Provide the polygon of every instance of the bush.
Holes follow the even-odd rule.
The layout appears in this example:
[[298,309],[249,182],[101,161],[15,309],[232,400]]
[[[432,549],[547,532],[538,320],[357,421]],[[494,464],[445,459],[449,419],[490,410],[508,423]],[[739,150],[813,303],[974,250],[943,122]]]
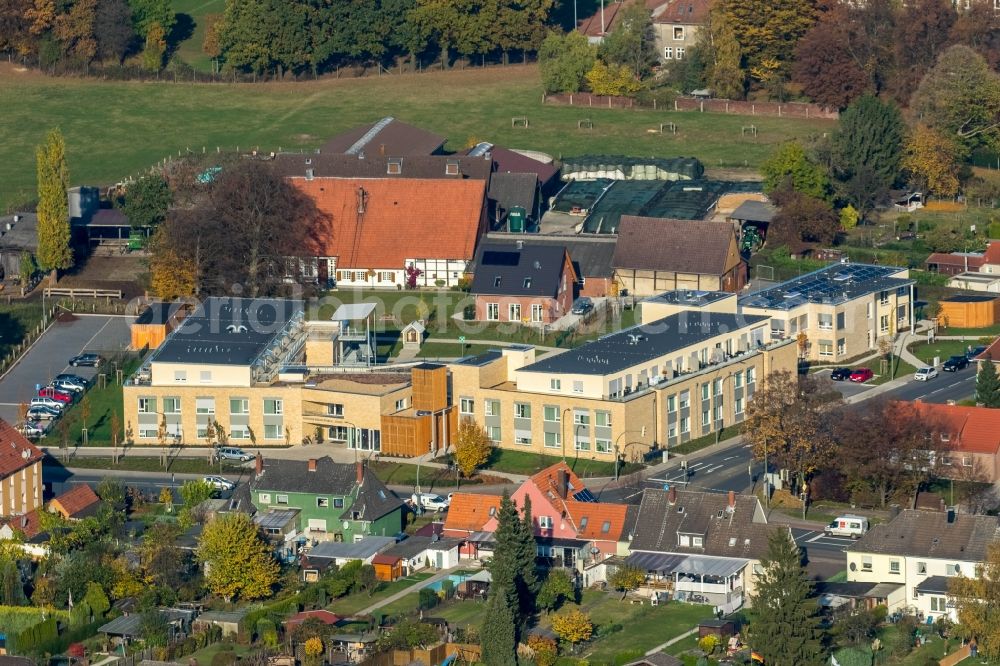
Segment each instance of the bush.
[[719,636],[712,634],[708,634],[698,639],[698,647],[707,655],[711,655],[716,649],[719,646],[720,640]]
[[440,600],[437,594],[434,590],[425,587],[419,591],[418,600],[418,609],[423,610],[428,610],[437,606]]
[[441,589],[445,600],[449,600],[453,598],[455,593],[455,587],[454,582],[450,579],[445,579],[442,584],[442,588]]
[[218,652],[213,657],[211,661],[211,666],[232,666],[237,660],[232,645],[227,644],[223,644]]

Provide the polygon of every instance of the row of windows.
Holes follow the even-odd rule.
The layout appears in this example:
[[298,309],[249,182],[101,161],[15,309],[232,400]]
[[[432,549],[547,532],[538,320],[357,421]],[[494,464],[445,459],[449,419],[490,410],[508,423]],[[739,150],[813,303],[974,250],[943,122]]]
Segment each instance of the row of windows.
[[678,60],[683,60],[685,53],[685,47],[677,47],[676,49],[672,47],[664,47],[664,59],[667,60],[675,59]]
[[[264,440],[279,440],[286,439],[288,432],[281,424],[265,424],[263,434]],[[253,440],[255,435],[250,427],[246,425],[231,425],[228,438],[232,440]],[[151,439],[160,437],[159,426],[152,424],[141,424],[138,433],[139,438]],[[167,424],[165,435],[169,438],[183,438],[183,428],[178,424]],[[208,436],[207,424],[198,424],[195,436],[201,440]]]
[[[833,341],[827,340],[818,340],[819,354],[821,356],[833,356]],[[836,351],[837,355],[842,356],[846,354],[846,339],[842,338],[836,341]]]
[[[507,321],[522,322],[522,308],[520,303],[509,303],[507,310]],[[491,302],[486,304],[486,317],[488,321],[500,321],[500,310],[499,303]],[[542,322],[544,315],[544,306],[541,304],[532,304],[530,321],[536,323]]]
[[[561,410],[558,406],[545,405],[543,409],[543,420],[547,422],[558,423],[562,421],[562,411],[570,411],[570,407]],[[514,418],[527,419],[532,419],[532,405],[527,403],[514,402]],[[485,399],[484,404],[484,415],[489,416],[501,416],[501,401],[496,399]],[[475,412],[475,399],[464,397],[459,400],[459,411],[462,416],[472,416]],[[572,408],[575,425],[591,425],[591,415],[589,410]],[[612,427],[612,414],[606,411],[594,411],[594,424],[599,427]]]
[[[249,415],[249,399],[243,398],[230,398],[229,403],[229,415]],[[283,414],[283,399],[265,398],[263,402],[263,414],[270,416]],[[177,397],[163,397],[162,401],[163,409],[162,413],[166,415],[181,415],[181,399]],[[211,415],[216,413],[215,399],[209,397],[197,398],[195,408],[197,414],[207,414]],[[138,414],[157,414],[156,397],[139,397],[138,403]]]
[[[316,497],[315,502],[317,508],[329,508],[331,505],[331,499],[327,497]],[[290,502],[287,494],[274,494],[274,504],[286,505]],[[272,493],[259,493],[259,500],[261,504],[272,504]],[[344,508],[344,498],[336,497],[332,499],[332,508],[339,509]]]

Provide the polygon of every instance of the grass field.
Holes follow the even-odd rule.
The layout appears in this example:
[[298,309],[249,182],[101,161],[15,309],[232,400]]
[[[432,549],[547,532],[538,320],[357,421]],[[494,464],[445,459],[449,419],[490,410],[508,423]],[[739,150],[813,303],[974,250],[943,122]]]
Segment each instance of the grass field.
[[181,37],[187,37],[177,47],[175,55],[198,71],[210,73],[212,69],[212,63],[209,57],[202,51],[206,31],[205,16],[209,14],[221,14],[225,8],[225,0],[173,0],[172,7],[178,15],[178,26],[174,31],[181,33]]
[[[82,430],[86,424],[88,428],[87,444],[91,446],[111,446],[111,439],[113,415],[117,413],[120,425],[124,428],[122,386],[109,381],[105,387],[95,386],[87,390],[82,398],[73,403],[43,439],[41,443],[47,446],[59,446],[62,440],[59,427],[62,423],[67,429],[68,445],[73,446],[84,446]],[[126,377],[136,370],[139,363],[138,359],[131,359],[123,368]],[[84,400],[89,405],[90,413],[85,424],[83,415]]]
[[[35,197],[34,150],[49,129],[58,125],[66,137],[71,184],[107,184],[139,171],[179,151],[222,148],[311,149],[342,130],[389,114],[445,135],[448,149],[457,150],[477,139],[514,147],[539,149],[557,156],[585,153],[699,157],[708,167],[756,167],[779,144],[789,138],[815,136],[835,127],[831,121],[754,117],[758,137],[742,137],[741,127],[750,123],[748,117],[651,110],[608,110],[541,105],[541,89],[536,66],[514,65],[510,67],[296,83],[242,84],[198,84],[167,82],[114,82],[48,77],[4,63],[0,68],[0,95],[18,102],[7,105],[0,121],[7,159],[0,162],[0,208]],[[668,119],[678,124],[677,135],[660,135],[659,123]],[[530,129],[512,129],[511,116],[528,116]],[[595,129],[580,132],[577,121],[591,117]],[[190,48],[201,48],[192,38]]]
[[430,578],[433,574],[425,572],[420,572],[385,584],[376,592],[370,596],[365,593],[353,594],[337,600],[330,604],[328,608],[342,617],[351,616],[390,596]]
[[909,350],[916,356],[927,364],[933,363],[934,357],[938,357],[940,362],[943,363],[952,355],[965,355],[968,347],[971,343],[974,347],[974,341],[967,342],[959,340],[940,340],[940,339],[930,344],[923,342],[915,343],[909,346]]

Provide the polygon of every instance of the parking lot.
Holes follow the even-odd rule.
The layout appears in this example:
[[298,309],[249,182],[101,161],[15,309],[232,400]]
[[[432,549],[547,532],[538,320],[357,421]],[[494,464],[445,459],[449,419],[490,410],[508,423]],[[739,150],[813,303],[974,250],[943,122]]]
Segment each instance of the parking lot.
[[70,321],[61,321],[53,324],[47,331],[0,381],[0,417],[11,423],[17,423],[19,404],[30,400],[37,392],[36,386],[46,386],[58,373],[69,372],[90,379],[105,368],[97,370],[89,367],[70,368],[67,364],[68,359],[83,352],[92,352],[107,356],[127,348],[130,341],[129,325],[131,317],[81,315]]

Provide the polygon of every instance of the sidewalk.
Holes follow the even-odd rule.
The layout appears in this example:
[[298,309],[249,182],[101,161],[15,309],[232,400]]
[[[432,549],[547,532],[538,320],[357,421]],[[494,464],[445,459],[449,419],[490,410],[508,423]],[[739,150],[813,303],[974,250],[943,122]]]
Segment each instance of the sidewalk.
[[355,615],[369,615],[375,611],[421,589],[426,586],[446,578],[460,567],[456,567],[448,569],[442,570],[430,578],[416,583],[355,613]]

